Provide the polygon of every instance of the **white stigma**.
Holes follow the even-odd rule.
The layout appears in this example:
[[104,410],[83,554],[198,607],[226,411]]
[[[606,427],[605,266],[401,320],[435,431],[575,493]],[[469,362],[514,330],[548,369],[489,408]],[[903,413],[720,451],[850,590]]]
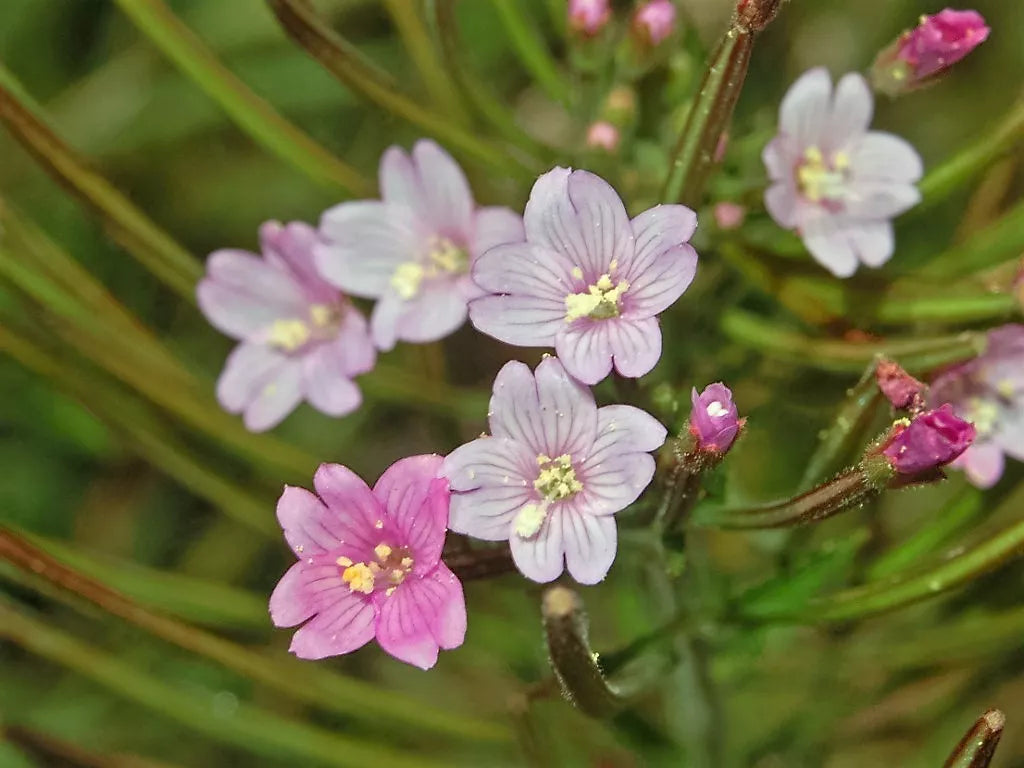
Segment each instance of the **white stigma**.
[[728,411],[720,401],[713,401],[706,407],[706,411],[709,416],[713,418],[718,418],[727,415]]

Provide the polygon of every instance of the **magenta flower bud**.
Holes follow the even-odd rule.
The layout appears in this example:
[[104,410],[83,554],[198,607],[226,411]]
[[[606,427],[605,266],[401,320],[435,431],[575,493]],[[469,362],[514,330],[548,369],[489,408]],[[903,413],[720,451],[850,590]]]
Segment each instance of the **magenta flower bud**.
[[610,153],[615,151],[619,145],[620,137],[619,130],[611,123],[607,121],[597,121],[590,125],[587,132],[586,139],[586,143],[589,148],[602,150]]
[[675,26],[676,10],[672,0],[650,0],[639,7],[633,17],[633,29],[642,41],[652,46],[657,46],[672,34]]
[[914,405],[923,403],[923,396],[927,389],[925,385],[906,372],[899,364],[892,360],[884,359],[878,362],[875,372],[877,384],[882,393],[894,408],[901,409],[909,408]]
[[882,452],[897,472],[904,475],[917,475],[933,471],[957,459],[974,441],[977,432],[972,424],[956,416],[951,405],[947,403],[936,409],[924,412],[892,437]]
[[570,28],[575,31],[587,36],[595,36],[605,27],[611,16],[609,0],[569,0],[568,7],[568,19]]
[[694,387],[691,394],[692,408],[689,423],[689,431],[695,437],[699,449],[716,453],[725,453],[731,447],[742,425],[742,420],[738,418],[737,409],[732,399],[731,390],[720,381],[706,387],[699,395]]
[[948,8],[935,15],[922,17],[917,27],[904,33],[891,45],[880,53],[873,66],[873,81],[877,89],[890,95],[895,95],[914,88],[958,62],[988,38],[990,30],[981,14],[973,10],[954,10]]

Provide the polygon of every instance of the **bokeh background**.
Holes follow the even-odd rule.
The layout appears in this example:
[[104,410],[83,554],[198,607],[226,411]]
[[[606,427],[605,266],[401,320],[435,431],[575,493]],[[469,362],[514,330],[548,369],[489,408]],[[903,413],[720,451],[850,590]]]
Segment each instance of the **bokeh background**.
[[[700,738],[721,741],[720,766],[937,767],[970,723],[990,705],[1004,709],[1009,724],[994,766],[1024,766],[1024,567],[1013,563],[951,594],[862,621],[793,624],[730,620],[756,606],[800,605],[844,586],[928,566],[1020,519],[1024,504],[1020,466],[1012,463],[999,486],[982,494],[956,474],[940,486],[897,494],[809,530],[780,534],[700,533],[689,541],[703,562],[695,632],[706,651],[709,680],[696,680],[683,663],[627,713],[605,723],[587,719],[552,692],[540,625],[537,587],[514,575],[467,583],[470,626],[466,644],[427,674],[397,663],[375,648],[316,664],[283,661],[290,634],[270,627],[265,599],[292,558],[273,522],[274,501],[283,483],[308,484],[317,461],[341,461],[371,480],[401,455],[448,451],[484,428],[490,379],[507,358],[536,360],[539,353],[503,348],[466,328],[442,344],[396,349],[363,383],[367,403],[355,415],[336,421],[303,406],[269,436],[252,437],[216,407],[212,384],[231,345],[119,244],[6,133],[0,133],[0,205],[7,230],[15,215],[20,238],[4,244],[0,294],[0,519],[52,556],[146,606],[225,639],[228,666],[123,621],[0,563],[0,766],[485,765],[596,766],[701,765]],[[763,501],[795,490],[816,443],[858,377],[863,360],[831,362],[786,346],[772,347],[722,319],[737,309],[811,338],[851,339],[851,332],[924,336],[989,327],[1020,314],[1011,302],[986,317],[885,325],[860,311],[878,291],[992,224],[1020,198],[1019,151],[927,210],[900,223],[897,255],[882,273],[858,276],[836,310],[820,310],[815,286],[836,289],[759,211],[760,149],[771,134],[782,93],[804,69],[866,70],[877,51],[934,6],[909,0],[792,0],[758,41],[722,174],[711,183],[710,200],[737,200],[751,206],[745,255],[730,251],[702,208],[698,281],[665,318],[665,361],[644,383],[661,417],[678,427],[692,386],[725,379],[749,420],[747,433],[713,481],[715,494]],[[0,5],[0,59],[50,126],[184,249],[197,267],[218,246],[255,248],[257,226],[266,219],[316,221],[346,190],[313,180],[259,145],[114,3],[101,0],[4,0]],[[727,25],[730,2],[680,0],[685,22],[671,54],[637,83],[636,134],[615,158],[588,152],[582,139],[610,82],[596,75],[569,81],[582,94],[568,112],[531,81],[491,0],[462,0],[457,6],[462,66],[528,139],[490,163],[460,155],[480,202],[523,206],[533,177],[555,162],[593,168],[613,179],[632,209],[651,204],[708,50]],[[175,0],[167,6],[240,79],[318,142],[372,179],[381,153],[390,144],[409,145],[424,132],[344,88],[286,36],[259,0]],[[877,107],[875,125],[909,138],[931,169],[986,133],[1020,96],[1024,71],[1024,5],[1008,0],[978,0],[993,30],[990,40],[937,86]],[[648,548],[627,533],[609,580],[584,591],[595,649],[614,652],[666,620]],[[407,93],[436,108],[395,21],[415,0],[318,0],[316,9]],[[515,0],[554,57],[567,60],[564,2]],[[758,270],[811,276],[803,291],[758,279]],[[875,403],[857,429],[862,445],[890,416]],[[277,687],[241,669],[247,663],[285,680]],[[999,270],[971,281],[993,286],[1006,276]],[[484,120],[478,135],[505,147]]]

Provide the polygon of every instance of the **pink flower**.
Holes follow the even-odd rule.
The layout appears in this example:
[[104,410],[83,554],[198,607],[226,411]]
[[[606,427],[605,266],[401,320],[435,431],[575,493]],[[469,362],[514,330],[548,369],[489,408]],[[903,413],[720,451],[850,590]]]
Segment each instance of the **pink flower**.
[[888,261],[895,249],[891,218],[915,205],[921,198],[914,184],[922,176],[922,163],[916,151],[904,140],[888,133],[867,130],[872,116],[873,100],[864,78],[857,74],[848,74],[839,81],[834,94],[827,70],[818,67],[802,75],[790,89],[781,104],[779,133],[766,147],[762,156],[773,184],[765,192],[765,205],[772,218],[784,228],[797,230],[814,258],[838,277],[850,277],[861,263],[876,268]]
[[477,329],[507,343],[522,346],[553,346],[568,372],[583,383],[595,384],[609,374],[613,366],[622,376],[639,377],[653,369],[661,354],[661,334],[657,315],[671,305],[688,287],[696,271],[697,254],[687,242],[696,227],[696,214],[683,205],[657,205],[630,220],[618,195],[602,178],[585,171],[556,168],[537,179],[525,209],[526,242],[495,247],[478,260],[472,274],[478,285],[493,295],[475,300],[470,307],[470,318]]
[[242,413],[246,428],[258,432],[275,426],[304,399],[327,415],[342,416],[355,410],[361,403],[361,393],[351,378],[371,370],[375,362],[375,353],[364,318],[341,293],[321,279],[313,269],[313,249],[318,241],[316,231],[298,221],[285,226],[269,221],[260,228],[262,257],[242,250],[218,250],[209,256],[206,275],[196,287],[199,306],[214,327],[241,342],[229,356],[217,385],[217,398],[230,413]]
[[613,152],[617,149],[620,139],[620,134],[618,128],[610,122],[604,121],[597,121],[590,125],[587,132],[586,143],[588,147],[596,149],[601,149],[607,152]]
[[270,616],[277,627],[292,627],[306,622],[294,635],[289,650],[300,658],[313,659],[348,653],[376,638],[382,649],[400,660],[427,670],[435,664],[440,648],[452,649],[462,645],[466,629],[466,609],[461,583],[440,559],[445,538],[449,507],[448,483],[436,476],[443,459],[433,454],[403,458],[385,471],[372,490],[346,466],[323,463],[314,476],[315,495],[302,488],[287,486],[277,504],[277,515],[286,539],[299,560],[284,574],[270,598]]
[[917,27],[902,34],[897,41],[880,53],[873,66],[872,73],[874,84],[882,92],[895,95],[919,86],[962,59],[988,38],[990,30],[982,16],[975,10],[958,11],[948,8],[935,15],[922,17]]
[[634,28],[644,41],[655,47],[672,34],[674,28],[676,16],[676,9],[672,0],[650,0],[639,7],[633,17],[633,24]]
[[945,404],[934,410],[927,411],[915,417],[910,424],[897,432],[882,451],[897,472],[903,475],[917,475],[933,471],[951,462],[963,453],[971,444],[975,437],[975,429],[970,423],[957,417],[949,404]]
[[599,33],[607,24],[611,16],[609,0],[569,0],[568,7],[568,19],[570,28],[587,36],[593,36]]
[[728,231],[738,229],[745,221],[747,209],[742,205],[726,201],[715,204],[713,208],[713,214],[716,223],[721,230]]
[[604,579],[615,557],[617,536],[614,514],[631,504],[652,480],[656,464],[648,452],[662,446],[667,430],[651,416],[633,406],[615,405],[597,408],[591,392],[570,377],[557,358],[548,357],[539,364],[534,375],[524,363],[512,361],[503,366],[494,383],[489,415],[491,434],[459,447],[444,460],[441,474],[450,480],[452,491],[451,529],[485,540],[509,540],[514,563],[525,576],[539,582],[552,581],[566,568],[580,583],[591,584]]
[[324,213],[320,228],[327,242],[316,250],[316,265],[324,278],[353,295],[379,299],[370,318],[373,340],[381,350],[391,349],[398,340],[421,343],[438,340],[464,324],[468,299],[480,295],[469,274],[474,261],[491,246],[523,239],[521,218],[505,207],[477,207],[461,167],[439,146],[430,140],[419,140],[410,156],[396,146],[384,152],[380,166],[381,200],[344,202]]
[[701,450],[719,453],[727,452],[737,436],[744,420],[739,419],[736,406],[732,399],[731,390],[720,381],[707,386],[699,395],[694,387],[691,392],[692,411],[689,420],[689,430],[694,436]]
[[950,402],[958,415],[972,423],[977,431],[977,439],[952,465],[964,470],[969,480],[980,488],[992,487],[1002,476],[1006,456],[1024,462],[1024,324],[1008,324],[988,333],[988,346],[982,355],[939,376],[931,385],[930,402]]

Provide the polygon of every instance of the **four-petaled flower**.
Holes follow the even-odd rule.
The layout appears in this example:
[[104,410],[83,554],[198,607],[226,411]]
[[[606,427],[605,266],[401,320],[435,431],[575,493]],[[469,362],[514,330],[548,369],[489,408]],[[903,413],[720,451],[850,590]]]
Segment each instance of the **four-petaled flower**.
[[449,513],[449,492],[446,480],[436,478],[442,459],[434,454],[403,458],[385,471],[372,490],[350,470],[337,464],[323,464],[313,477],[316,495],[299,487],[286,487],[277,505],[277,515],[286,539],[299,560],[284,574],[270,598],[270,613],[275,626],[290,627],[306,622],[294,635],[289,649],[300,658],[315,659],[351,652],[375,638],[384,650],[395,657],[425,670],[435,665],[440,648],[451,649],[462,644],[466,629],[466,609],[461,583],[440,559]]
[[661,333],[657,315],[676,301],[693,280],[698,256],[688,242],[696,227],[696,214],[683,205],[658,205],[629,220],[621,199],[606,181],[586,171],[556,168],[540,177],[533,187],[524,214],[526,241],[492,248],[475,262],[473,277],[481,288],[493,295],[474,300],[470,306],[470,318],[477,329],[507,343],[523,346],[553,346],[567,371],[584,384],[595,384],[610,373],[612,366],[625,377],[639,377],[653,369],[661,354]]
[[475,259],[494,245],[522,240],[522,219],[506,207],[477,207],[461,167],[439,146],[430,140],[419,140],[409,155],[396,146],[385,151],[380,163],[381,200],[344,202],[323,213],[320,229],[327,242],[316,250],[316,263],[324,278],[353,295],[378,299],[371,317],[371,331],[375,344],[384,351],[392,348],[398,340],[420,343],[437,340],[453,332],[465,322],[467,301],[480,294],[469,273]]
[[267,430],[281,421],[304,398],[327,415],[342,416],[354,410],[361,404],[361,393],[351,378],[374,367],[376,353],[369,336],[365,319],[339,291],[318,276],[313,265],[313,250],[318,241],[317,232],[306,224],[267,222],[259,229],[263,256],[239,250],[218,250],[209,256],[206,275],[196,288],[200,308],[215,328],[242,342],[228,358],[217,385],[217,398],[228,412],[241,413],[248,429],[255,431]]
[[557,358],[548,357],[538,365],[535,376],[524,363],[507,362],[495,379],[489,414],[491,434],[461,446],[445,458],[442,471],[452,487],[451,530],[487,540],[509,540],[514,563],[525,576],[539,582],[552,581],[566,568],[577,581],[592,585],[605,577],[615,557],[617,536],[614,514],[632,503],[652,480],[656,464],[649,452],[662,446],[667,430],[650,415],[632,406],[615,405],[598,408],[590,391],[569,376]]
[[977,439],[951,466],[965,470],[969,481],[982,488],[992,487],[1003,474],[1005,455],[1024,462],[1024,324],[1010,324],[989,332],[986,350],[982,355],[942,374],[933,382],[930,393],[930,402],[950,402],[959,416],[972,422],[977,432]]
[[884,132],[868,131],[873,109],[873,97],[862,75],[851,73],[841,78],[833,94],[831,78],[824,68],[813,69],[801,76],[787,92],[780,109],[779,134],[764,148],[763,159],[772,182],[765,194],[765,205],[772,218],[783,228],[796,229],[814,258],[838,277],[850,277],[861,263],[877,268],[889,260],[895,247],[891,218],[916,204],[921,196],[914,184],[922,176],[922,161],[912,146],[901,138]]

